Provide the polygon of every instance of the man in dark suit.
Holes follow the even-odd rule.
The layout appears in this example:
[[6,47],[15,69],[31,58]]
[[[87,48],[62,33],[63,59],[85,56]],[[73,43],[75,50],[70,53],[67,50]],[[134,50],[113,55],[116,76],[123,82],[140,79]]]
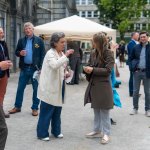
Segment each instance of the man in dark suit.
[[75,71],[74,72],[71,82],[67,84],[73,85],[75,84],[79,84],[79,77],[80,67],[82,59],[83,53],[81,48],[80,47],[80,41],[68,41],[67,46],[68,49],[73,49],[74,51],[74,53],[73,54],[69,56],[69,63],[71,70]]
[[[0,150],[4,150],[7,137],[8,131],[7,126],[5,121],[4,110],[3,112],[3,108],[0,104]],[[7,60],[5,61],[1,61],[0,64],[0,71],[3,71],[9,69],[10,65],[10,64]]]
[[133,32],[131,35],[131,39],[127,46],[128,56],[127,65],[129,65],[130,74],[129,83],[129,96],[131,96],[132,98],[133,94],[133,72],[131,70],[131,64],[129,62],[129,58],[131,55],[133,48],[136,44],[138,44],[139,37],[139,33],[137,32]]
[[33,78],[34,73],[38,70],[38,71],[41,69],[43,61],[45,54],[45,49],[43,40],[39,37],[38,37],[33,34],[34,28],[33,24],[29,22],[28,22],[24,24],[24,27],[25,37],[19,39],[16,50],[15,52],[16,56],[20,58],[19,65],[19,66],[21,70],[19,79],[17,92],[16,97],[15,104],[13,109],[8,112],[11,114],[21,112],[21,110],[23,99],[24,90],[26,86],[30,79],[33,89],[33,97],[32,99],[33,103],[31,108],[32,110],[32,114],[33,116],[37,116],[38,114],[38,110],[39,100],[37,97],[37,93],[38,81]]

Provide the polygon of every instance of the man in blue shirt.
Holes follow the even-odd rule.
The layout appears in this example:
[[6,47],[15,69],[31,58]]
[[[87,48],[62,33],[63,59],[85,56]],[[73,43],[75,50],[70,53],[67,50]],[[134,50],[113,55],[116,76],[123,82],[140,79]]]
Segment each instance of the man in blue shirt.
[[130,66],[132,71],[133,71],[133,110],[131,113],[131,115],[134,115],[138,113],[138,108],[139,108],[138,104],[139,98],[139,93],[141,82],[142,80],[143,82],[145,97],[145,115],[148,117],[150,117],[150,58],[149,60],[150,54],[150,44],[148,41],[149,36],[147,32],[141,32],[140,35],[140,44],[137,44],[133,49],[131,53],[131,55],[129,59]]
[[38,114],[38,110],[39,100],[37,97],[37,90],[38,84],[37,80],[34,80],[33,77],[34,72],[41,69],[43,61],[45,54],[45,49],[43,40],[39,37],[38,37],[33,34],[34,28],[33,24],[29,22],[28,22],[24,24],[24,27],[25,37],[19,39],[16,50],[15,55],[20,58],[19,65],[19,66],[21,70],[18,85],[15,103],[15,107],[11,110],[8,112],[11,114],[19,112],[21,112],[21,109],[23,100],[24,90],[30,79],[32,84],[33,90],[33,95],[32,99],[33,103],[31,108],[32,110],[32,114],[33,116],[37,116]]

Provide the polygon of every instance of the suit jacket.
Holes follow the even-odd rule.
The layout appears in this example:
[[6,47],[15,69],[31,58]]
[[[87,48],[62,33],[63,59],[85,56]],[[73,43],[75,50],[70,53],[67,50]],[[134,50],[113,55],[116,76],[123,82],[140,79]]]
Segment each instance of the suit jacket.
[[133,49],[136,44],[137,43],[133,40],[132,40],[128,43],[127,47],[128,55],[127,66],[128,64],[130,69],[131,69],[131,65],[129,61],[129,57],[130,57]]
[[[35,67],[35,69],[36,69],[35,65],[36,66],[40,69],[41,69],[43,61],[45,54],[45,50],[44,43],[42,39],[34,35],[33,34],[32,47],[33,54],[32,57],[33,63],[33,67]],[[20,39],[19,39],[15,53],[17,57],[20,57],[19,64],[20,69],[23,69],[25,64],[24,63],[24,56],[22,56],[20,55],[20,51],[24,49],[26,46],[27,41],[27,37],[26,36],[24,37]]]
[[114,63],[114,57],[112,51],[108,50],[105,50],[104,55],[104,62],[100,62],[100,60],[98,56],[96,59],[95,55],[95,51],[94,53],[93,51],[90,57],[89,63],[88,65],[94,66],[90,81],[89,82],[88,86],[86,90],[84,100],[84,104],[91,103],[91,107],[93,108],[100,109],[109,109],[113,108],[113,96],[111,84],[110,78],[111,70],[113,69]]
[[[142,48],[142,45],[141,44],[137,44],[133,49],[133,50],[130,57],[129,56],[129,61],[131,65],[132,70],[135,71],[137,68],[140,60],[140,56]],[[145,52],[146,56],[145,55],[146,63],[146,69],[145,67],[146,71],[146,74],[147,78],[150,78],[150,44],[149,42],[146,46],[146,54]]]

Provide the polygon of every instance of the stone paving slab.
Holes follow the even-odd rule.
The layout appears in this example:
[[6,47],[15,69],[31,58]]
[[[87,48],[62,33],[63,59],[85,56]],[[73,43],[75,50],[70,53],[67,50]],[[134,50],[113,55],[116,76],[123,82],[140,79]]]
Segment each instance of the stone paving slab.
[[[117,89],[121,97],[123,107],[121,109],[116,107],[111,111],[111,115],[113,119],[117,121],[117,125],[112,126],[111,141],[108,145],[100,145],[100,138],[94,139],[89,139],[85,138],[85,133],[92,131],[93,119],[93,111],[90,107],[90,104],[83,106],[83,100],[84,94],[87,84],[86,80],[82,80],[79,85],[67,85],[66,103],[63,107],[62,114],[62,133],[64,134],[64,138],[62,139],[51,138],[49,142],[39,141],[36,136],[36,128],[38,117],[33,117],[31,114],[31,108],[32,89],[31,85],[28,85],[25,91],[24,101],[21,113],[12,114],[10,118],[6,120],[8,126],[9,132],[5,150],[100,150],[150,150],[150,119],[144,115],[144,97],[142,84],[140,93],[143,95],[141,95],[139,105],[140,105],[139,114],[134,116],[130,116],[129,114],[132,109],[132,99],[128,95],[128,84],[129,72],[127,67],[123,68],[119,68],[121,76],[119,79],[123,82],[122,83],[119,89]],[[13,107],[16,91],[18,79],[18,73],[14,73],[16,74],[12,74],[8,84],[7,93],[5,97],[4,108],[7,111]]]

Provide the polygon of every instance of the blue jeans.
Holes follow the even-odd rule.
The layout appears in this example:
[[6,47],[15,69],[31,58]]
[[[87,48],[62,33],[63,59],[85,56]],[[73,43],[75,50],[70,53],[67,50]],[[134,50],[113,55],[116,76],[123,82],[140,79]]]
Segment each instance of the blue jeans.
[[133,105],[134,109],[137,109],[138,111],[139,94],[140,87],[141,83],[141,80],[143,80],[144,91],[145,95],[145,111],[146,111],[150,110],[150,79],[146,77],[146,73],[145,72],[137,71],[133,73]]
[[22,70],[21,70],[19,79],[17,91],[15,105],[16,108],[21,108],[22,106],[24,91],[26,87],[27,83],[28,85],[29,80],[31,80],[33,90],[33,94],[32,99],[33,103],[31,109],[33,109],[38,110],[39,100],[37,97],[37,92],[38,84],[37,80],[33,80],[33,74],[35,70],[31,67],[26,67]]
[[50,123],[51,121],[51,132],[56,138],[61,132],[61,113],[62,107],[54,106],[46,103],[42,101],[41,100],[40,111],[39,118],[37,126],[37,137],[40,138],[44,138],[49,137],[49,131],[48,133]]

